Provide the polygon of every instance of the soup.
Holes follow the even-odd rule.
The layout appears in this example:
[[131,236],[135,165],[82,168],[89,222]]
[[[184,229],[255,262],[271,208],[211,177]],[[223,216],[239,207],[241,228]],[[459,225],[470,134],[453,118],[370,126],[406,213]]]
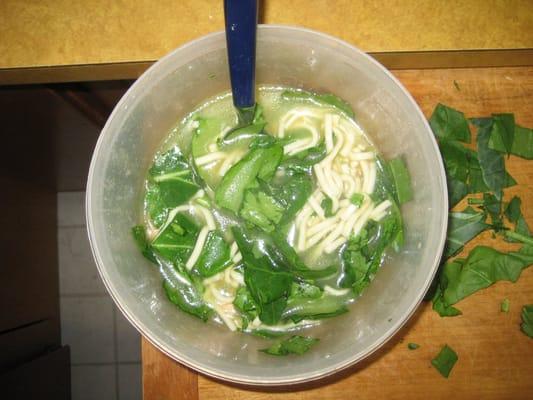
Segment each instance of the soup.
[[399,205],[411,199],[409,176],[402,159],[383,160],[370,139],[357,123],[350,106],[334,95],[313,93],[295,89],[263,86],[258,89],[258,103],[251,123],[243,124],[233,106],[230,92],[222,94],[203,103],[177,124],[156,154],[146,178],[142,224],[132,228],[142,253],[159,268],[167,297],[182,310],[199,318],[223,324],[231,330],[270,336],[306,329],[345,312],[371,282],[389,250],[398,251],[403,243],[403,227]]

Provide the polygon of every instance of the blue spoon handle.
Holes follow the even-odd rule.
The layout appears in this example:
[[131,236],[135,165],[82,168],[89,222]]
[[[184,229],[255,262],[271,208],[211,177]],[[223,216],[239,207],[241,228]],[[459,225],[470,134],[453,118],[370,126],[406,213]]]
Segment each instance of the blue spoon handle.
[[256,41],[257,15],[257,0],[224,0],[225,24],[229,66],[234,105],[239,109],[249,108],[255,106],[255,63]]

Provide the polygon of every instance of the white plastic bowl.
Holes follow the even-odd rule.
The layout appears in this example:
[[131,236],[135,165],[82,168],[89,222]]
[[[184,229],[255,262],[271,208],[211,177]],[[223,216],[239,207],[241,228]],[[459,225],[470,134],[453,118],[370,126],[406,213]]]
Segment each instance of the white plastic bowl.
[[131,236],[131,227],[139,222],[145,174],[158,145],[176,123],[203,100],[230,88],[228,73],[224,32],[214,33],[184,45],[156,63],[140,77],[119,102],[106,124],[99,139],[92,159],[87,186],[87,217],[90,242],[103,281],[118,306],[131,323],[155,346],[174,359],[204,374],[234,382],[262,385],[289,384],[308,381],[327,376],[356,363],[381,347],[411,316],[421,301],[437,269],[445,239],[448,207],[444,169],[438,148],[425,118],[405,88],[381,65],[365,53],[338,39],[306,29],[282,26],[259,26],[258,31],[257,56],[257,83],[298,87],[336,94],[351,103],[359,122],[386,157],[404,155],[410,170],[415,197],[402,210],[406,225],[406,243],[401,253],[393,255],[380,270],[375,280],[347,314],[331,319],[307,333],[320,339],[319,344],[303,356],[273,357],[256,351],[268,344],[263,339],[232,332],[213,323],[205,323],[180,311],[166,299],[157,270],[140,255]]

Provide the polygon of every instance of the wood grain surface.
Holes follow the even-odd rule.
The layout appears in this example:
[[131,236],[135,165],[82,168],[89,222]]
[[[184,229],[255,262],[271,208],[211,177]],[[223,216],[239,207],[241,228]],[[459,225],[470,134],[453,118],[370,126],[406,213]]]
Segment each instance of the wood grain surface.
[[[318,382],[288,388],[258,389],[228,384],[199,375],[171,360],[143,338],[143,382],[145,399],[199,399],[262,400],[280,398],[295,400],[320,399],[450,399],[533,399],[533,341],[519,330],[521,306],[533,302],[533,267],[525,270],[517,283],[501,282],[458,303],[464,315],[451,318],[441,318],[431,308],[431,304],[422,304],[406,326],[375,354],[357,365],[334,376]],[[427,70],[393,71],[411,93],[428,117],[438,101],[466,112],[466,116],[479,116],[502,112],[514,112],[518,124],[533,127],[533,67],[521,68]],[[519,195],[523,202],[523,211],[530,226],[533,226],[533,162],[510,156],[506,167],[519,184],[506,190],[506,196]],[[444,380],[431,365],[430,361],[444,344],[448,344],[458,353],[459,359],[449,378]],[[503,250],[516,246],[492,238],[487,231],[466,246],[465,253],[478,244],[485,244]],[[510,313],[500,313],[500,302],[507,297],[510,301]],[[420,349],[407,350],[408,342],[419,343]]]

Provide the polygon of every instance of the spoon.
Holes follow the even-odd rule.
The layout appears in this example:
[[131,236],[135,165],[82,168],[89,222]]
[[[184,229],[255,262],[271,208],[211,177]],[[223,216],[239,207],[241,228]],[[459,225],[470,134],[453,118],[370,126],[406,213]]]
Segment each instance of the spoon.
[[233,98],[233,102],[238,112],[239,120],[239,126],[244,126],[252,123],[255,111],[255,72],[257,16],[257,0],[224,0],[225,28],[230,76]]

